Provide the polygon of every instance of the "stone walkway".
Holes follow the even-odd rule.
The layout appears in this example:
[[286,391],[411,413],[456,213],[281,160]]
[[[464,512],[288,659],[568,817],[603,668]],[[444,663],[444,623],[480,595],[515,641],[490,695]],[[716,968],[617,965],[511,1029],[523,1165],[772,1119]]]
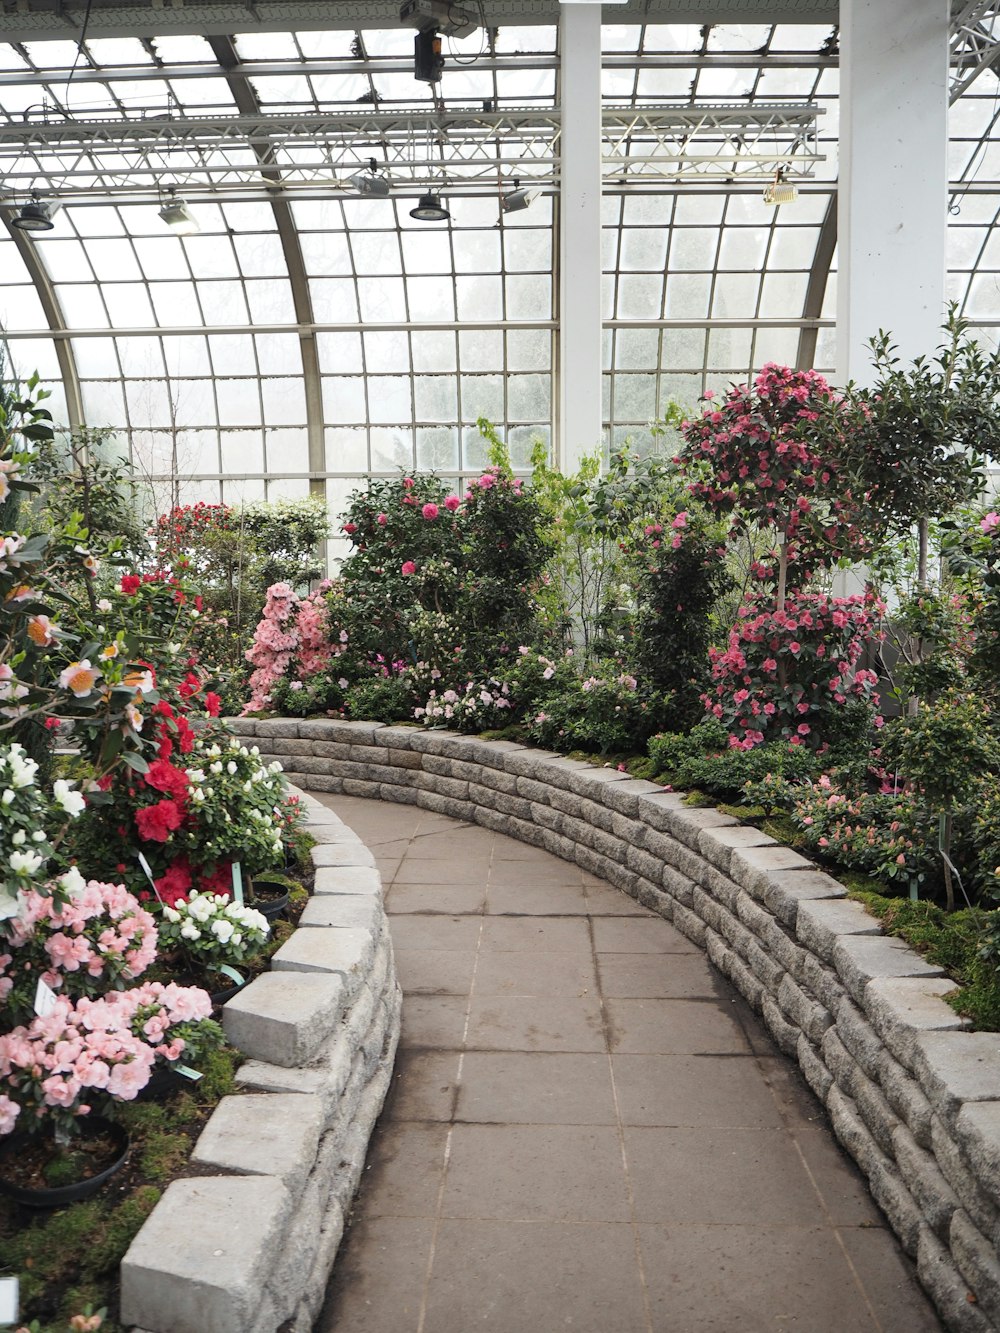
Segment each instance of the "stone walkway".
[[941,1327],[905,1257],[794,1066],[778,1053],[759,1021],[696,947],[660,918],[576,867],[503,836],[412,807],[330,796],[328,804],[372,847],[384,879],[404,1000],[403,1035],[393,1087],[372,1144],[362,1185],[318,1333],[555,1333],[764,1333],[931,1333]]

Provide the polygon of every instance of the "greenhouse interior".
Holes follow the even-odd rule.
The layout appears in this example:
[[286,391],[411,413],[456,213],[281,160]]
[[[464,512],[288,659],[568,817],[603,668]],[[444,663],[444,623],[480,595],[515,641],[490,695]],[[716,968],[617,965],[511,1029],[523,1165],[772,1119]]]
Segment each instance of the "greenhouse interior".
[[999,1333],[1000,1291],[1000,3],[967,0],[0,0],[0,1325],[22,1333],[728,1333]]

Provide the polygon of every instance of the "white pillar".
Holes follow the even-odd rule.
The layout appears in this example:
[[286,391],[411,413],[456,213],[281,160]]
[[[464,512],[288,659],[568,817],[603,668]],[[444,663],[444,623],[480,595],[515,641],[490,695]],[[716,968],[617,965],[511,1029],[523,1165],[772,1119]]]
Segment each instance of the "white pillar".
[[602,416],[601,222],[601,4],[566,3],[561,6],[561,106],[562,110],[559,265],[558,406],[555,465],[568,474],[576,470],[582,455],[594,452],[601,444]]
[[838,379],[871,382],[870,361],[866,341],[882,328],[891,334],[904,364],[938,347],[945,310],[945,242],[947,217],[949,0],[840,0],[840,176],[838,210],[839,259],[837,318]]

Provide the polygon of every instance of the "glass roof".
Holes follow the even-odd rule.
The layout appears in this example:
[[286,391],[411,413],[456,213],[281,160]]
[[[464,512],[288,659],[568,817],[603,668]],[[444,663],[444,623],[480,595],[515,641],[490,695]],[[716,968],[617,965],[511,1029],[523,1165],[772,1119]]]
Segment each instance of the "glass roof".
[[[506,27],[445,43],[446,72],[437,87],[413,78],[413,32],[409,29],[159,37],[149,34],[87,40],[0,41],[0,124],[45,130],[2,165],[10,205],[55,186],[65,200],[51,232],[0,234],[0,317],[17,370],[41,372],[61,419],[114,428],[147,476],[180,475],[182,497],[238,500],[307,493],[311,477],[326,480],[332,509],[365,473],[415,467],[462,474],[483,464],[477,416],[497,422],[523,469],[534,438],[550,439],[553,420],[558,251],[554,189],[545,162],[545,113],[559,107],[557,27]],[[818,107],[818,162],[793,205],[765,205],[760,180],[671,180],[606,188],[603,206],[605,416],[608,441],[645,441],[651,421],[673,397],[685,405],[770,359],[832,367],[836,259],[830,262],[837,163],[837,32],[827,24],[621,24],[603,27],[605,106],[620,108]],[[1000,88],[988,70],[956,101],[951,114],[950,294],[989,337],[1000,324]],[[332,116],[347,127],[333,149],[292,133],[268,146],[241,131],[258,116]],[[240,134],[164,146],[155,136],[178,117],[240,120]],[[68,112],[75,121],[133,126],[134,138],[97,137],[85,148],[58,140]],[[172,236],[157,212],[170,187],[187,199],[200,228],[197,235]],[[345,181],[372,160],[396,182],[389,197],[360,197]],[[409,217],[417,195],[430,185],[444,196],[451,220],[429,224]],[[542,192],[523,212],[501,212],[501,195],[534,179]],[[504,134],[477,141],[473,120],[510,115]],[[428,114],[467,127],[455,138],[428,133]],[[296,181],[298,194],[271,189],[280,181]]]

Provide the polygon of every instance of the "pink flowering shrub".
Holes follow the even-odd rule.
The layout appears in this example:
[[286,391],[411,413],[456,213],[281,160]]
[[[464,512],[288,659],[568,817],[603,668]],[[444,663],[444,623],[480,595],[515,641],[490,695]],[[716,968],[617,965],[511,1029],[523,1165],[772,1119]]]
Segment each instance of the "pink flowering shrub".
[[857,666],[866,641],[881,634],[877,620],[885,605],[871,597],[834,598],[818,593],[791,593],[782,610],[772,609],[769,599],[751,596],[745,599],[725,650],[711,649],[713,687],[703,698],[706,708],[728,728],[731,746],[746,749],[782,737],[792,744],[820,748],[830,740],[826,733],[834,724],[834,719],[852,699],[877,704],[877,673]]
[[279,681],[296,679],[302,682],[324,671],[333,659],[343,651],[342,642],[331,640],[325,594],[331,583],[324,581],[316,591],[300,598],[288,583],[278,583],[269,587],[262,617],[255,632],[252,647],[246,651],[247,661],[255,668],[250,678],[251,697],[243,713],[262,711],[271,706],[273,690]]
[[83,997],[75,1006],[67,997],[59,997],[49,1014],[37,1017],[0,1037],[0,1134],[10,1133],[16,1125],[31,1132],[52,1124],[59,1138],[69,1137],[81,1116],[108,1109],[111,1102],[133,1100],[148,1082],[157,1055],[153,1044],[131,1032],[126,1015]]
[[[732,533],[754,524],[770,529],[784,546],[788,563],[798,563],[800,579],[819,566],[827,566],[842,556],[860,556],[868,545],[859,525],[860,510],[839,467],[838,432],[849,427],[847,415],[828,383],[813,370],[799,371],[768,362],[751,384],[734,385],[718,406],[711,402],[698,420],[683,423],[684,444],[678,459],[690,473],[690,490],[718,515],[729,515]],[[777,553],[773,551],[757,564],[755,571],[762,578],[774,577]]]
[[120,988],[141,976],[156,957],[158,934],[153,916],[121,885],[90,881],[62,901],[32,888],[23,895],[21,914],[4,922],[0,940],[0,995],[6,1009],[5,1020],[24,1021],[33,1011],[36,983],[40,979],[53,990],[74,999]]
[[937,856],[926,811],[914,794],[849,792],[826,775],[794,789],[792,818],[808,849],[839,865],[866,873],[876,878],[900,883],[902,888],[922,883],[936,868]]
[[174,983],[148,982],[124,991],[111,992],[94,1002],[86,1011],[88,1024],[111,1028],[127,1028],[134,1036],[151,1044],[158,1063],[175,1065],[182,1060],[187,1064],[196,1063],[203,1054],[222,1045],[224,1038],[221,1026],[211,1018],[212,1002],[208,992],[196,986],[184,986]]

